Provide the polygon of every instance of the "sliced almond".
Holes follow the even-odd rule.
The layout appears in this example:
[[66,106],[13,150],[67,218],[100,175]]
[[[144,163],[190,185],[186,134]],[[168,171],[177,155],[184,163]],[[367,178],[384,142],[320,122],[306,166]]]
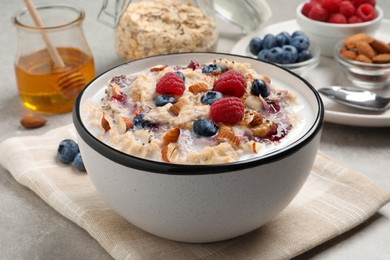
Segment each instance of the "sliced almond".
[[120,134],[122,134],[126,133],[129,129],[133,128],[134,124],[132,120],[130,118],[122,117],[123,118],[119,118],[117,122],[117,128]]
[[111,128],[111,127],[107,119],[106,118],[104,113],[103,113],[101,121],[101,125],[105,132],[109,131]]
[[273,124],[272,122],[268,120],[264,120],[262,124],[255,126],[257,127],[251,128],[253,135],[258,137],[262,137],[262,138],[267,136],[269,132],[273,129]]
[[173,162],[177,157],[179,152],[177,144],[173,143],[169,143],[163,147],[161,152],[162,158],[165,162]]
[[253,112],[253,117],[251,121],[249,122],[250,126],[254,127],[263,123],[263,116],[259,113],[256,111]]
[[174,104],[169,108],[170,112],[175,115],[178,116],[182,107],[188,103],[188,100],[186,99],[182,98],[180,99]]
[[25,128],[27,129],[31,129],[41,127],[45,125],[47,121],[46,119],[38,116],[28,115],[24,115],[20,120],[21,125]]
[[237,148],[240,144],[240,140],[229,127],[225,126],[222,126],[220,129],[216,138],[220,141],[227,141]]
[[180,134],[180,129],[178,128],[175,128],[171,129],[167,132],[165,134],[162,139],[166,143],[173,143],[177,142],[178,139]]
[[150,68],[150,72],[156,72],[164,70],[168,65],[160,65]]
[[189,91],[193,93],[194,94],[202,93],[203,92],[207,92],[208,90],[208,85],[202,82],[201,82],[193,84],[189,87]]

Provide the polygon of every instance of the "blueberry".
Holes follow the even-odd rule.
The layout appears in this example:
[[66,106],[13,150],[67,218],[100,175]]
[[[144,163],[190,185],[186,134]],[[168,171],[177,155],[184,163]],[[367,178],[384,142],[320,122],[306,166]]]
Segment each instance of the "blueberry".
[[76,168],[81,171],[86,171],[82,158],[80,153],[77,153],[72,163],[72,165]]
[[221,74],[219,73],[222,73],[224,71],[222,67],[222,66],[215,64],[209,64],[207,65],[206,66],[202,68],[202,73]]
[[310,44],[308,39],[306,37],[299,35],[298,36],[292,37],[291,40],[290,44],[294,46],[298,51],[299,52],[303,51],[304,50],[308,49],[309,45]]
[[267,58],[269,62],[278,63],[282,63],[283,57],[283,49],[280,47],[275,47],[271,49],[270,50],[268,54]]
[[177,102],[177,100],[173,97],[169,95],[159,95],[156,99],[155,104],[160,107],[165,105],[169,103],[172,103],[173,104]]
[[79,149],[78,145],[75,141],[68,139],[64,139],[66,140],[61,141],[58,147],[57,152],[57,157],[59,160],[61,162],[65,164],[69,164],[74,160],[75,156],[79,153]]
[[277,46],[281,47],[290,43],[291,39],[291,37],[289,33],[285,32],[282,32],[278,34],[275,37],[276,42],[276,46]]
[[276,46],[276,40],[274,35],[272,34],[266,34],[263,39],[263,43],[262,45],[263,49],[271,49]]
[[134,118],[133,122],[136,129],[145,128],[151,128],[155,126],[156,125],[152,122],[144,119],[144,114],[140,114],[135,117]]
[[290,45],[285,45],[281,48],[283,49],[283,53],[282,64],[288,64],[295,63],[298,57],[298,52],[296,48],[294,46]]
[[258,96],[260,96],[260,95],[265,98],[266,97],[270,95],[269,90],[265,81],[261,79],[255,79],[252,83],[251,90],[251,94]]
[[218,131],[218,126],[213,122],[209,119],[205,118],[200,118],[202,119],[197,119],[193,124],[193,131],[196,135],[200,136],[209,137],[215,135]]
[[305,38],[309,41],[309,39],[307,35],[302,31],[297,30],[299,31],[294,31],[291,36],[292,37],[301,36]]
[[261,38],[259,37],[253,37],[250,42],[249,45],[249,50],[253,55],[257,55],[261,50],[262,48],[262,44],[263,42]]
[[185,76],[182,72],[178,71],[176,71],[176,75],[177,73],[183,80],[184,82],[185,80]]
[[262,50],[258,53],[257,58],[261,60],[265,60],[268,61],[268,57],[269,51],[268,49],[264,49]]
[[211,105],[218,100],[218,99],[223,98],[223,94],[217,91],[209,91],[202,95],[202,96],[200,100],[203,104]]
[[305,50],[301,51],[298,55],[297,61],[295,62],[302,62],[310,59],[314,57],[313,56],[310,50]]

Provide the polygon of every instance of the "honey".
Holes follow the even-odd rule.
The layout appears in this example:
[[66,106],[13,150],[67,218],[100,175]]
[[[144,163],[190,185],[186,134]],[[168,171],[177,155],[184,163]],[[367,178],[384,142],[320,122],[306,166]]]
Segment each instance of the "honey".
[[[58,47],[57,50],[65,65],[65,67],[60,68],[56,67],[46,48],[42,49],[31,54],[20,56],[15,65],[15,69],[19,92],[19,94],[24,105],[31,110],[44,113],[62,113],[71,111],[78,93],[95,77],[95,69],[93,57],[76,48],[70,47]],[[84,78],[80,84],[63,83],[75,81],[75,75]],[[71,90],[74,94],[70,96],[68,93],[64,92],[64,88],[67,88],[67,92]]]

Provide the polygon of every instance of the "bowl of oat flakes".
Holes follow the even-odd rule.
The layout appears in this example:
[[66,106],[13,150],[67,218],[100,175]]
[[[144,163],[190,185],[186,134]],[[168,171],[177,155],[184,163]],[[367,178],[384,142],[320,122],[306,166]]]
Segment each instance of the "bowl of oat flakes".
[[123,64],[104,73],[91,82],[78,97],[73,113],[73,119],[83,160],[88,173],[98,192],[114,210],[137,227],[155,235],[172,240],[197,243],[220,241],[236,237],[255,230],[279,214],[292,200],[304,184],[311,170],[319,144],[323,120],[324,108],[318,93],[307,81],[293,73],[274,64],[243,56],[217,53],[181,53],[150,57]]

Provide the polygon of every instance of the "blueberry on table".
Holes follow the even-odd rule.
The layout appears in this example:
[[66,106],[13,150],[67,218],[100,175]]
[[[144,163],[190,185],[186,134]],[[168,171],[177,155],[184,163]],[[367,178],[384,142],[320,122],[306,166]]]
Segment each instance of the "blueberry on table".
[[294,46],[290,45],[285,45],[281,48],[283,49],[283,53],[282,64],[288,64],[295,63],[298,57],[298,52],[296,48]]
[[218,100],[218,99],[223,98],[223,94],[217,91],[209,91],[202,95],[200,102],[207,105],[211,105]]
[[86,171],[82,158],[80,153],[77,153],[72,163],[73,166],[77,169],[81,171]]
[[201,118],[194,121],[193,126],[193,131],[196,135],[206,137],[210,137],[214,135],[218,132],[218,126],[213,122],[209,119],[205,118]]
[[202,68],[202,73],[210,73],[215,75],[216,74],[224,73],[222,72],[224,71],[222,67],[223,66],[221,66],[217,64],[210,64],[206,65],[206,66]]
[[261,38],[259,37],[253,37],[249,43],[249,50],[253,55],[257,55],[262,49],[262,42],[263,42]]
[[62,141],[61,141],[58,147],[57,152],[57,157],[61,163],[68,164],[72,163],[75,157],[79,152],[79,148],[77,143],[74,141],[70,139],[66,139]]
[[176,98],[172,97],[174,96],[166,95],[159,95],[156,99],[155,104],[160,107],[165,105],[169,103],[172,103],[173,104],[177,102]]
[[269,90],[265,81],[261,79],[256,79],[252,82],[251,89],[251,94],[258,96],[262,96],[264,98],[270,95]]

